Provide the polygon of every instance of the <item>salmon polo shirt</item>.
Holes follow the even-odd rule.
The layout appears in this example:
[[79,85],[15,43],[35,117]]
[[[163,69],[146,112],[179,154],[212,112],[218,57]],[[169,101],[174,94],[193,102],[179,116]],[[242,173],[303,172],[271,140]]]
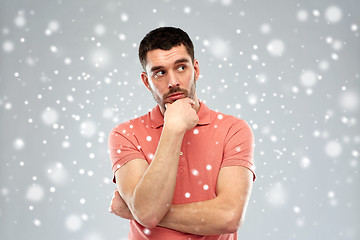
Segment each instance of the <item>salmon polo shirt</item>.
[[[216,197],[216,184],[219,171],[222,167],[233,166],[241,166],[250,170],[253,174],[253,180],[255,180],[254,164],[253,159],[253,134],[248,124],[243,120],[235,117],[210,110],[202,101],[198,112],[199,122],[194,128],[186,132],[183,138],[179,160],[175,191],[172,204],[183,204],[208,200]],[[113,173],[122,166],[133,159],[144,159],[150,164],[154,157],[163,127],[164,119],[162,114],[158,105],[147,114],[138,118],[130,120],[115,127],[111,132],[109,136],[109,150],[112,166]],[[159,227],[147,229],[135,221],[130,221],[130,226],[129,239],[170,239],[174,240],[179,239],[237,239],[237,233],[212,236],[203,236],[184,233],[165,228]]]

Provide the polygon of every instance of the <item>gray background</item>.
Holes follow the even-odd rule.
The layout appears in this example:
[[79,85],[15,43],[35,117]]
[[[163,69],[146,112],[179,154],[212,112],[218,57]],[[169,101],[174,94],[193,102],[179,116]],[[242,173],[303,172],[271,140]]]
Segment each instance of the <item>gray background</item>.
[[253,129],[256,138],[255,159],[257,175],[244,226],[239,231],[239,239],[360,239],[359,182],[359,91],[360,47],[359,34],[360,2],[355,0],[337,1],[294,1],[286,0],[266,1],[205,0],[193,1],[128,1],[122,0],[82,1],[5,1],[0,1],[0,239],[71,239],[90,240],[127,239],[128,222],[108,213],[108,208],[115,186],[111,181],[112,173],[107,151],[107,135],[116,124],[145,113],[155,105],[151,95],[142,84],[140,77],[141,68],[137,58],[138,43],[148,31],[159,26],[178,26],[187,31],[193,40],[202,75],[197,86],[198,96],[212,108],[247,120]]

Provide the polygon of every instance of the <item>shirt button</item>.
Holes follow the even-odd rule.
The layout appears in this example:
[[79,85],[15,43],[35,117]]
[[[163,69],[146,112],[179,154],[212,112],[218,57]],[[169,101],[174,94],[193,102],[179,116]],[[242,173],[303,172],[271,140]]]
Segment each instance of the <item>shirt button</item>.
[[184,153],[180,151],[180,156],[184,155],[182,154]]

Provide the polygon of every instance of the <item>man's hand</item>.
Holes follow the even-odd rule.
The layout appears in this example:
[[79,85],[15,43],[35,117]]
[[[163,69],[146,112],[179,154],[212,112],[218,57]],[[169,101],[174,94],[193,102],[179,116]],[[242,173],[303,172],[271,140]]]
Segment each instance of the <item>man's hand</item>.
[[199,119],[195,110],[193,106],[195,103],[192,99],[188,98],[185,98],[174,101],[171,105],[170,103],[165,104],[166,110],[164,114],[164,127],[168,126],[173,129],[177,129],[180,131],[186,131],[191,129],[195,127],[199,120]]
[[124,201],[119,194],[118,190],[116,189],[114,192],[113,196],[109,209],[110,212],[115,214],[116,215],[121,217],[122,218],[130,220],[134,220],[134,218],[128,207]]

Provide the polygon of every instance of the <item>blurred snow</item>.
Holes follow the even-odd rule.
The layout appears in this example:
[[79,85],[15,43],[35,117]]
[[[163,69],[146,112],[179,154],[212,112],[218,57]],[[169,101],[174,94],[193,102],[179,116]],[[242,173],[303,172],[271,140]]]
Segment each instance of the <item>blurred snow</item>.
[[26,193],[26,199],[33,202],[38,202],[42,200],[43,200],[45,193],[43,187],[39,186],[41,185],[34,184],[30,186],[29,186]]
[[353,112],[359,109],[359,97],[357,92],[350,90],[351,91],[344,92],[339,95],[339,103],[342,109],[347,110],[345,111]]
[[13,51],[15,47],[13,42],[9,40],[7,40],[2,44],[3,50],[4,52],[9,53]]
[[81,131],[81,134],[86,137],[91,137],[96,133],[97,129],[96,125],[93,121],[89,120],[85,120],[85,121],[81,123],[80,127]]
[[260,28],[261,33],[266,34],[267,34],[271,32],[271,28],[270,24],[265,23],[261,25]]
[[49,108],[47,108],[42,112],[41,117],[42,122],[46,125],[52,125],[58,121],[58,112],[56,110]]
[[[110,60],[110,56],[108,51],[106,49],[102,48],[103,49],[97,49],[93,50],[90,54],[90,58],[92,66],[96,67],[96,68],[100,67],[104,68],[105,67],[109,64]],[[101,45],[102,44],[98,44],[99,48]]]
[[102,24],[97,24],[94,28],[94,33],[98,36],[103,36],[106,32],[106,27]]
[[67,182],[69,177],[68,174],[67,170],[64,167],[62,163],[58,162],[57,163],[51,164],[49,168],[47,170],[48,178],[54,183],[58,185],[62,185],[66,183]]
[[[178,26],[188,32],[195,45],[195,57],[199,60],[201,75],[197,83],[197,95],[212,109],[247,120],[254,133],[256,176],[244,226],[238,232],[238,239],[330,239],[358,240],[359,236],[360,209],[359,174],[360,131],[359,124],[360,79],[359,0],[330,2],[322,1],[249,1],[219,0],[177,1],[171,0],[149,1],[142,0],[93,2],[89,1],[50,1],[40,0],[35,2],[15,1],[0,1],[0,223],[0,239],[78,239],[87,240],[128,239],[128,222],[107,212],[115,188],[107,148],[107,137],[111,129],[120,123],[145,114],[156,105],[140,78],[142,69],[137,57],[139,42],[147,32],[159,26]],[[195,178],[215,166],[208,162],[205,169],[189,169]],[[209,191],[210,183],[199,183],[203,190]],[[181,193],[191,200],[195,195],[190,191]],[[145,135],[148,141],[154,141],[153,137]],[[199,127],[190,133],[199,134]],[[226,119],[223,114],[218,114],[219,119]],[[152,160],[155,152],[147,156]]]
[[89,233],[84,236],[83,240],[104,240],[104,239],[101,234],[96,232],[91,232],[93,233]]
[[312,87],[316,84],[317,80],[317,75],[311,70],[306,70],[302,72],[300,78],[301,84],[305,87]]
[[306,168],[308,168],[310,166],[311,162],[309,158],[307,157],[303,157],[301,160],[301,164],[300,162],[301,167]]
[[65,220],[65,226],[68,231],[78,231],[82,228],[83,222],[80,216],[76,214],[72,214],[68,216],[67,216]]
[[44,32],[46,36],[49,36],[53,34],[53,33],[57,33],[59,31],[60,25],[57,20],[52,20],[48,22],[47,27]]
[[14,24],[19,28],[21,28],[25,26],[26,24],[26,19],[25,15],[24,17],[25,13],[21,11],[20,10],[17,16],[16,16],[14,20]]
[[276,39],[274,39],[268,43],[267,48],[268,52],[273,56],[277,57],[282,56],[285,50],[285,46],[282,40]]
[[268,200],[270,204],[276,207],[279,206],[281,206],[287,203],[287,194],[285,189],[282,183],[278,182],[271,187],[268,193]]
[[211,53],[212,54],[217,58],[221,59],[225,57],[229,57],[231,50],[229,46],[225,40],[221,38],[217,37],[213,37],[209,42],[209,49]]
[[41,221],[38,219],[34,219],[33,223],[34,223],[35,226],[40,227],[41,225]]
[[15,140],[13,144],[14,148],[14,149],[18,150],[22,150],[24,148],[25,144],[23,140],[23,139],[18,138],[16,139]]
[[258,99],[258,97],[254,94],[252,94],[248,96],[248,100],[247,98],[249,104],[251,105],[255,105],[257,103]]
[[328,156],[332,158],[336,158],[337,157],[341,154],[342,150],[342,145],[338,142],[334,140],[332,140],[327,143],[325,147],[325,151]]
[[306,22],[308,19],[308,12],[306,10],[302,9],[298,11],[297,14],[297,19],[301,22]]
[[325,18],[331,23],[336,23],[340,21],[342,17],[342,13],[341,9],[337,6],[329,6],[325,11]]

